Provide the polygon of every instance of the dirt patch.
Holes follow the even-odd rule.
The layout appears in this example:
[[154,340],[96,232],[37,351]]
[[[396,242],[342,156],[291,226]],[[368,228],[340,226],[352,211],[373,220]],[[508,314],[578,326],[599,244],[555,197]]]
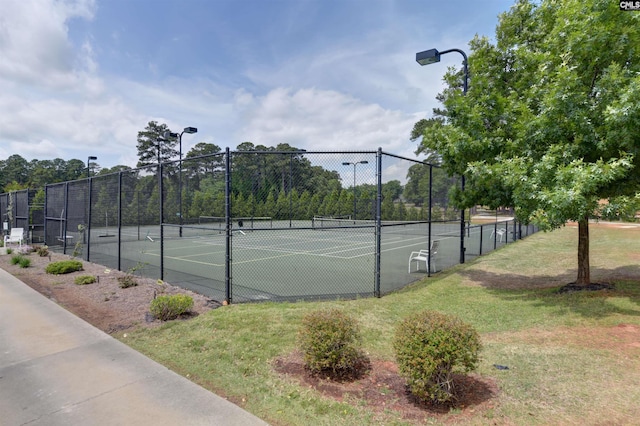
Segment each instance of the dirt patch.
[[591,283],[587,285],[579,285],[575,283],[571,283],[563,286],[557,290],[557,293],[563,294],[564,293],[569,293],[586,291],[615,290],[615,286],[605,283]]
[[506,343],[523,342],[530,344],[549,347],[554,346],[570,346],[610,351],[617,354],[631,355],[631,359],[640,360],[640,326],[634,324],[623,323],[610,327],[559,327],[549,330],[533,328],[518,332],[506,333],[490,333],[483,336],[486,341]]
[[[46,265],[51,262],[71,259],[70,256],[55,253],[42,257],[32,252],[28,257],[32,264],[27,268],[21,268],[17,265],[11,265],[10,261],[13,255],[0,255],[0,268],[4,269],[29,286],[62,306],[79,317],[109,334],[139,326],[146,327],[154,327],[163,323],[153,318],[149,310],[151,301],[157,296],[163,294],[187,294],[194,298],[194,306],[190,315],[183,318],[184,319],[201,314],[220,305],[219,303],[199,294],[149,278],[135,277],[139,285],[128,288],[120,288],[117,278],[126,275],[124,272],[113,270],[101,265],[83,261],[83,270],[65,275],[53,275],[45,273]],[[86,285],[75,285],[74,280],[79,275],[92,275],[98,278],[98,282]]]
[[297,351],[285,357],[277,358],[272,366],[278,373],[289,377],[303,386],[314,389],[326,396],[340,402],[345,402],[364,406],[376,413],[380,413],[392,411],[401,418],[412,423],[421,424],[436,418],[442,421],[457,423],[464,422],[465,418],[475,416],[496,406],[495,398],[500,391],[494,379],[473,375],[454,375],[456,400],[453,404],[442,405],[428,404],[413,397],[407,387],[405,381],[398,373],[397,365],[389,361],[371,361],[368,370],[358,380],[348,381],[336,381],[311,374],[305,369],[302,354]]

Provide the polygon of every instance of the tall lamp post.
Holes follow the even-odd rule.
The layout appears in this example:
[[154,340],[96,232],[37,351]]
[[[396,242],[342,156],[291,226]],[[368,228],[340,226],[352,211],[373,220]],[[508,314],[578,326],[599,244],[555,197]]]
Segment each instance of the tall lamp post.
[[192,134],[197,133],[197,128],[193,127],[185,127],[181,133],[169,133],[169,136],[173,137],[177,137],[179,142],[179,192],[179,225],[180,223],[179,232],[179,236],[182,237],[183,214],[182,205],[182,135],[185,133]]
[[90,176],[90,162],[94,160],[97,160],[97,157],[95,156],[88,156],[87,167],[87,178],[91,177]]
[[[468,88],[469,73],[468,68],[468,59],[466,53],[462,50],[453,48],[455,49],[450,49],[440,52],[436,49],[432,49],[416,53],[416,61],[422,66],[440,62],[441,56],[448,53],[455,52],[460,53],[463,57],[463,72],[464,76],[463,85],[463,94],[466,95]],[[461,209],[460,232],[460,263],[465,263],[465,255],[464,238],[465,224],[464,209]],[[464,192],[465,182],[465,178],[463,174],[461,177],[461,188]]]
[[353,183],[353,190],[354,206],[353,215],[354,225],[357,218],[356,196],[356,166],[359,164],[368,164],[368,161],[364,160],[361,161],[357,162],[343,162],[342,164],[346,166],[353,165],[354,170],[353,175],[354,182]]

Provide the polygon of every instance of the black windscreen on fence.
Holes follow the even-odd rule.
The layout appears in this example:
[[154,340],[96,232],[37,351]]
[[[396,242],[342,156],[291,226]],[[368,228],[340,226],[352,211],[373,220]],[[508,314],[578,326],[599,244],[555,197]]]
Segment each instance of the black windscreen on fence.
[[[378,151],[350,152],[228,150],[210,154],[46,186],[40,217],[44,226],[40,238],[52,249],[110,267],[167,281],[220,300],[239,302],[270,300],[300,300],[381,296],[468,258],[487,252],[536,231],[513,221],[472,227],[449,202],[449,192],[460,185],[459,179],[448,177],[440,167]],[[38,215],[29,211],[29,194],[0,194],[0,206],[4,220],[14,226],[27,226]]]

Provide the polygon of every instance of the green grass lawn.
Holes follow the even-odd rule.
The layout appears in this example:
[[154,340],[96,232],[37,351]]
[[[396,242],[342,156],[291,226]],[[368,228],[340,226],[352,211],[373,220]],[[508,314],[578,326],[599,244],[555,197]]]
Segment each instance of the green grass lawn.
[[[188,321],[175,321],[155,329],[141,329],[118,336],[123,342],[208,389],[227,398],[273,425],[409,424],[392,411],[377,413],[361,401],[338,402],[273,370],[272,363],[277,357],[286,356],[296,349],[296,336],[303,316],[313,310],[338,306],[358,319],[362,331],[364,349],[373,360],[394,361],[391,343],[396,325],[410,314],[427,308],[457,315],[480,331],[484,347],[478,375],[497,384],[499,390],[487,408],[464,407],[453,410],[446,416],[425,415],[432,423],[497,424],[636,424],[640,418],[640,244],[640,227],[613,229],[600,226],[591,226],[591,281],[613,283],[616,290],[557,294],[556,288],[575,280],[577,256],[577,228],[568,227],[549,233],[539,233],[467,264],[458,266],[384,298],[311,303],[268,303],[225,306]],[[510,370],[497,370],[493,364],[507,365]]]

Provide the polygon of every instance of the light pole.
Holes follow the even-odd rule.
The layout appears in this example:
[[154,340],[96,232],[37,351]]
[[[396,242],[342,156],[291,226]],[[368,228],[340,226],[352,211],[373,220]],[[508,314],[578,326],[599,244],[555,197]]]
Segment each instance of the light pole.
[[91,177],[90,176],[90,162],[93,160],[97,160],[97,157],[95,156],[88,156],[87,167],[87,178]]
[[357,217],[356,196],[356,166],[359,164],[368,164],[368,161],[364,160],[357,162],[343,162],[342,164],[346,166],[353,165],[354,170],[353,175],[354,180],[353,185],[353,196],[354,200],[353,204],[354,204],[353,216],[354,224]]
[[[416,61],[422,66],[440,62],[441,55],[453,52],[460,53],[463,57],[463,72],[464,76],[463,85],[463,94],[466,96],[468,88],[469,73],[468,68],[468,59],[466,53],[462,50],[453,48],[455,49],[450,49],[440,52],[436,49],[432,49],[416,53]],[[465,225],[464,208],[461,209],[460,232],[460,263],[465,263],[465,256],[464,237]],[[463,174],[461,177],[461,188],[464,192],[465,182],[465,178]]]
[[181,133],[169,133],[169,136],[173,137],[177,137],[179,142],[179,189],[178,193],[179,201],[179,221],[180,225],[179,230],[179,236],[182,237],[183,214],[182,205],[182,135],[185,133],[192,134],[197,133],[197,128],[193,127],[185,127]]

